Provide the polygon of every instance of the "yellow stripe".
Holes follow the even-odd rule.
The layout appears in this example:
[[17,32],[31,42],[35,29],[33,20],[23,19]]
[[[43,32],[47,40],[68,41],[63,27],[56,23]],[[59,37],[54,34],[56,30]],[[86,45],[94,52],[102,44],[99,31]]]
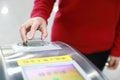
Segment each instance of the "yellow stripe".
[[23,66],[27,65],[38,64],[46,63],[55,62],[59,62],[72,60],[72,58],[68,55],[64,55],[66,56],[57,56],[51,57],[37,58],[33,58],[29,59],[19,60],[17,62],[19,66]]

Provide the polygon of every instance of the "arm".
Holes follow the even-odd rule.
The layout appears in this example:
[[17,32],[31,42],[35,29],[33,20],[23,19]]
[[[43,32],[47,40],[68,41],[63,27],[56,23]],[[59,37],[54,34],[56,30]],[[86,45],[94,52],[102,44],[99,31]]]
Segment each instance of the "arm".
[[120,16],[119,14],[119,19],[118,24],[116,28],[116,32],[115,39],[113,47],[111,51],[109,64],[108,68],[112,69],[116,69],[118,67],[120,60]]
[[29,34],[28,39],[32,39],[34,36],[36,31],[39,30],[41,33],[41,38],[42,40],[46,38],[48,33],[47,32],[47,26],[46,28],[47,24],[47,20],[49,17],[53,7],[55,0],[35,0],[34,2],[34,6],[31,14],[31,18],[29,19],[24,23],[22,25],[20,28],[20,31],[21,37],[23,41],[23,43],[26,43],[27,41],[27,37],[26,37],[28,32],[30,32],[30,36]]
[[41,17],[45,19],[47,22],[47,18],[48,19],[53,8],[53,6],[56,0],[36,0],[34,1],[34,5],[31,15],[31,17]]

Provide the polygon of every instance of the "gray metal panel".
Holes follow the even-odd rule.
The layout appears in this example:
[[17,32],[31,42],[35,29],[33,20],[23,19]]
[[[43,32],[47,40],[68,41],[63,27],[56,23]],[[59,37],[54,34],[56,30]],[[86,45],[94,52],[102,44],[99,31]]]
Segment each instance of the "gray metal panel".
[[[51,42],[53,43],[49,43],[51,44],[60,46],[62,49],[54,50],[36,51],[22,51],[22,50],[19,52],[15,53],[15,52],[12,48],[11,46],[5,46],[1,48],[2,54],[0,57],[4,57],[0,60],[4,62],[3,63],[1,61],[0,66],[1,64],[1,73],[0,77],[4,78],[5,79],[1,79],[3,80],[24,80],[19,66],[18,65],[16,61],[19,60],[23,59],[36,58],[40,58],[52,56],[56,56],[69,55],[77,62],[87,75],[88,78],[89,76],[90,80],[108,80],[104,74],[100,71],[88,60],[79,52],[74,49],[68,45],[64,43],[60,42]],[[11,74],[10,71],[13,71]],[[4,73],[5,73],[5,77],[4,77]],[[4,63],[4,65],[2,65],[2,64]]]
[[3,57],[0,49],[0,79],[2,80],[6,80],[5,76],[4,67],[4,63],[3,65],[4,61],[3,63]]

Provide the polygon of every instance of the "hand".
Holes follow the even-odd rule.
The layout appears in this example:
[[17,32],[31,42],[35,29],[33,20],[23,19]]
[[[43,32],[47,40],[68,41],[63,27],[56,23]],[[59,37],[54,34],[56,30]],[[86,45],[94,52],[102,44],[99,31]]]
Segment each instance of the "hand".
[[109,60],[108,65],[109,63],[108,68],[114,70],[115,68],[116,70],[119,64],[120,58],[120,57],[118,57],[110,56],[110,62]]
[[47,36],[48,35],[47,31],[47,27],[45,26],[47,26],[46,22],[43,18],[39,17],[34,17],[36,18],[32,18],[28,20],[23,24],[22,25],[20,28],[20,31],[21,37],[23,41],[23,43],[26,43],[27,41],[27,37],[26,37],[28,32],[30,32],[30,36],[28,36],[28,39],[31,39],[29,40],[33,39],[34,36],[36,31],[39,30],[41,33],[41,39],[44,40]]

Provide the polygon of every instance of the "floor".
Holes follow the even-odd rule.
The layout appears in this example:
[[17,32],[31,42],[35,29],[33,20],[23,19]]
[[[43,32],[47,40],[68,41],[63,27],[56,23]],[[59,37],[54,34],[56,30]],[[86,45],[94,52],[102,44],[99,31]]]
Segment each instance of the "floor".
[[[0,0],[0,44],[1,46],[4,45],[8,44],[21,42],[20,34],[19,33],[19,29],[22,23],[28,19],[31,11],[32,10],[33,2],[35,0]],[[106,66],[103,72],[109,79],[110,80],[120,80],[120,65],[117,70],[111,70],[107,69],[107,68]],[[56,3],[52,13],[50,19],[49,18],[48,31],[49,35],[48,36],[46,40],[46,41],[50,41],[50,31],[52,23],[53,18],[56,11],[57,11],[57,9],[56,5],[57,5]],[[36,33],[36,37],[39,37],[38,35],[40,34],[38,33]]]

